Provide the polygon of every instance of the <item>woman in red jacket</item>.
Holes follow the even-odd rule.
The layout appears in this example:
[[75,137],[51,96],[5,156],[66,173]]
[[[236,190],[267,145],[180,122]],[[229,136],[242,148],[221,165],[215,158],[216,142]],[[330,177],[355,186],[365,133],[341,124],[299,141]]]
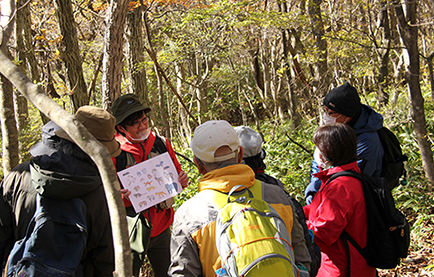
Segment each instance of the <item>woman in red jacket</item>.
[[[344,230],[362,247],[366,247],[367,237],[367,220],[365,202],[362,185],[359,180],[349,176],[342,176],[332,180],[329,184],[325,185],[329,178],[335,173],[347,170],[360,171],[357,165],[357,137],[352,128],[345,124],[337,123],[322,126],[315,132],[313,140],[320,152],[321,170],[316,175],[322,182],[321,187],[310,205],[304,207],[306,217],[308,221],[308,228],[314,232],[314,240],[321,250],[322,257],[319,271],[317,276],[347,276],[348,264],[347,253],[343,241],[340,236]],[[350,254],[350,276],[376,276],[376,269],[368,265],[366,261],[352,245],[348,242]]]

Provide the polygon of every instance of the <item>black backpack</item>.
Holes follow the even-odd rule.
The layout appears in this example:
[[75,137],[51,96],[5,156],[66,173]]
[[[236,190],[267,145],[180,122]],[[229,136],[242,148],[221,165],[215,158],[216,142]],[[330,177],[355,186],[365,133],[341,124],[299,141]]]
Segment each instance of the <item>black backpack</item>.
[[66,277],[83,275],[83,268],[80,263],[86,244],[87,237],[86,214],[86,207],[82,199],[76,198],[65,200],[51,199],[43,197],[37,194],[36,201],[36,211],[28,226],[26,236],[21,240],[16,242],[9,255],[5,271],[5,276],[9,277],[22,276]]
[[401,183],[406,185],[406,172],[404,168],[404,162],[408,160],[407,156],[402,154],[401,146],[396,136],[386,127],[383,127],[377,131],[384,150],[384,154],[382,162],[382,171],[380,175],[382,177],[386,180],[391,191],[394,188],[399,185],[401,176],[405,176]]
[[[349,250],[347,241],[349,241],[360,253],[366,260],[368,265],[376,268],[389,269],[396,267],[400,262],[400,258],[407,258],[410,241],[410,234],[409,225],[405,216],[395,206],[394,200],[389,187],[384,179],[380,177],[372,177],[363,173],[361,174],[351,170],[336,173],[327,181],[326,185],[339,176],[350,176],[361,180],[365,197],[368,225],[367,243],[366,247],[361,248],[355,240],[344,230],[341,236],[347,248],[347,256],[350,264]],[[350,266],[348,266],[348,274],[350,271]]]

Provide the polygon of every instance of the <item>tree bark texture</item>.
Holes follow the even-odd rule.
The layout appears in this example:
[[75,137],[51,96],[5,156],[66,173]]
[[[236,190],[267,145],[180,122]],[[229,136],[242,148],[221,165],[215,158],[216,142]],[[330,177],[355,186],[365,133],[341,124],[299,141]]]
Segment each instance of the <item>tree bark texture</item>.
[[379,63],[378,82],[378,96],[377,98],[378,106],[387,105],[389,96],[387,90],[389,83],[389,72],[388,68],[389,64],[390,49],[391,43],[391,35],[388,9],[387,8],[387,1],[381,1],[381,8],[380,12],[378,16],[378,30],[380,34],[380,43],[376,47],[376,51]]
[[73,105],[73,113],[81,106],[89,104],[89,99],[87,95],[87,89],[83,74],[82,62],[82,58],[80,54],[80,49],[78,43],[76,23],[75,24],[74,15],[72,9],[72,5],[70,0],[55,0],[56,8],[56,13],[60,30],[62,35],[62,40],[59,49],[61,58],[65,64],[67,74],[70,93]]
[[431,97],[434,102],[434,76],[433,63],[434,53],[432,53],[427,59],[428,68],[429,70],[429,76],[431,92]]
[[426,125],[426,120],[424,110],[424,100],[422,96],[419,77],[420,75],[420,69],[418,45],[418,27],[416,26],[417,6],[417,2],[409,0],[411,1],[406,1],[406,12],[405,14],[400,1],[395,1],[395,11],[398,19],[400,34],[408,53],[409,61],[405,75],[405,79],[408,85],[409,89],[411,108],[411,114],[414,124],[414,131],[419,147],[421,154],[423,167],[425,171],[426,176],[432,184],[434,181],[434,167],[432,147]]
[[[27,60],[24,41],[24,22],[26,18],[27,13],[25,8],[28,7],[28,3],[25,7],[22,8],[17,11],[17,16],[15,30],[16,56],[15,58],[18,62],[19,67],[22,72],[27,73]],[[14,106],[16,117],[18,133],[20,133],[27,125],[28,116],[28,112],[27,99],[17,91],[14,91]],[[18,6],[24,5],[23,1],[18,1]],[[20,143],[19,148],[21,153],[22,146]]]
[[129,79],[129,92],[136,94],[141,102],[145,107],[149,107],[148,91],[145,61],[143,38],[143,34],[142,30],[143,26],[142,15],[142,5],[128,12],[127,17],[127,23],[125,36],[126,40],[125,49],[126,47],[127,75]]
[[123,47],[124,41],[123,37],[125,25],[126,16],[128,9],[128,5],[129,1],[125,0],[111,0],[109,8],[107,12],[104,42],[103,74],[102,77],[102,103],[104,109],[109,110],[114,100],[121,95],[121,86],[123,66]]
[[330,83],[330,78],[328,77],[327,52],[327,43],[324,37],[325,32],[324,29],[324,25],[321,14],[321,6],[322,0],[310,0],[308,4],[308,11],[311,22],[312,30],[313,35],[315,40],[315,44],[317,48],[317,52],[314,67],[314,74],[313,79],[311,83],[313,87],[315,93],[318,97],[323,98],[327,94]]
[[[3,161],[3,174],[6,175],[19,163],[18,150],[18,135],[15,118],[13,95],[13,88],[11,82],[2,74],[0,77],[1,85],[0,94],[0,117],[2,136],[2,147],[3,153],[2,157]],[[1,1],[1,15],[0,22],[1,28],[0,32],[2,32],[0,49],[4,56],[11,57],[7,47],[7,43],[13,31],[13,27],[16,19],[15,14],[16,8],[15,1]]]
[[13,95],[13,89],[12,85],[8,79],[1,75],[0,108],[0,117],[2,137],[2,153],[3,151],[2,160],[3,172],[4,176],[8,174],[19,162],[18,149],[18,134],[16,124],[14,108]]

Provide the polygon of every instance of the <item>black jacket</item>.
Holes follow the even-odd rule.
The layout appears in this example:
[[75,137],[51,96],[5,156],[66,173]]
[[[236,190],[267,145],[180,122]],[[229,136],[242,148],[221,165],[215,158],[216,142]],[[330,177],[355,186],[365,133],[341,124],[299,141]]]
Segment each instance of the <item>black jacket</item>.
[[84,161],[64,154],[58,151],[50,156],[39,156],[34,158],[29,162],[22,163],[15,168],[3,179],[0,188],[0,257],[3,265],[15,241],[22,239],[25,235],[27,227],[36,209],[35,204],[36,192],[47,198],[62,199],[81,198],[86,206],[86,221],[88,233],[87,243],[81,260],[84,270],[84,276],[111,276],[114,269],[114,254],[111,227],[108,209],[102,182],[95,164],[90,160]]

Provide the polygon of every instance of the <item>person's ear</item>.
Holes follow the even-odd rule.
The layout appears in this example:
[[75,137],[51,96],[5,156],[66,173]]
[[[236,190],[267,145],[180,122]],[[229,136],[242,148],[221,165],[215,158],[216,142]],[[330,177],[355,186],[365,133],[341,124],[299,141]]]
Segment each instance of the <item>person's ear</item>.
[[241,163],[243,159],[244,149],[242,146],[240,146],[238,156],[238,163]]
[[345,124],[351,121],[352,119],[352,117],[345,116],[345,118],[343,122]]
[[124,127],[120,125],[116,125],[117,128],[119,132],[126,133],[127,133],[127,131]]

